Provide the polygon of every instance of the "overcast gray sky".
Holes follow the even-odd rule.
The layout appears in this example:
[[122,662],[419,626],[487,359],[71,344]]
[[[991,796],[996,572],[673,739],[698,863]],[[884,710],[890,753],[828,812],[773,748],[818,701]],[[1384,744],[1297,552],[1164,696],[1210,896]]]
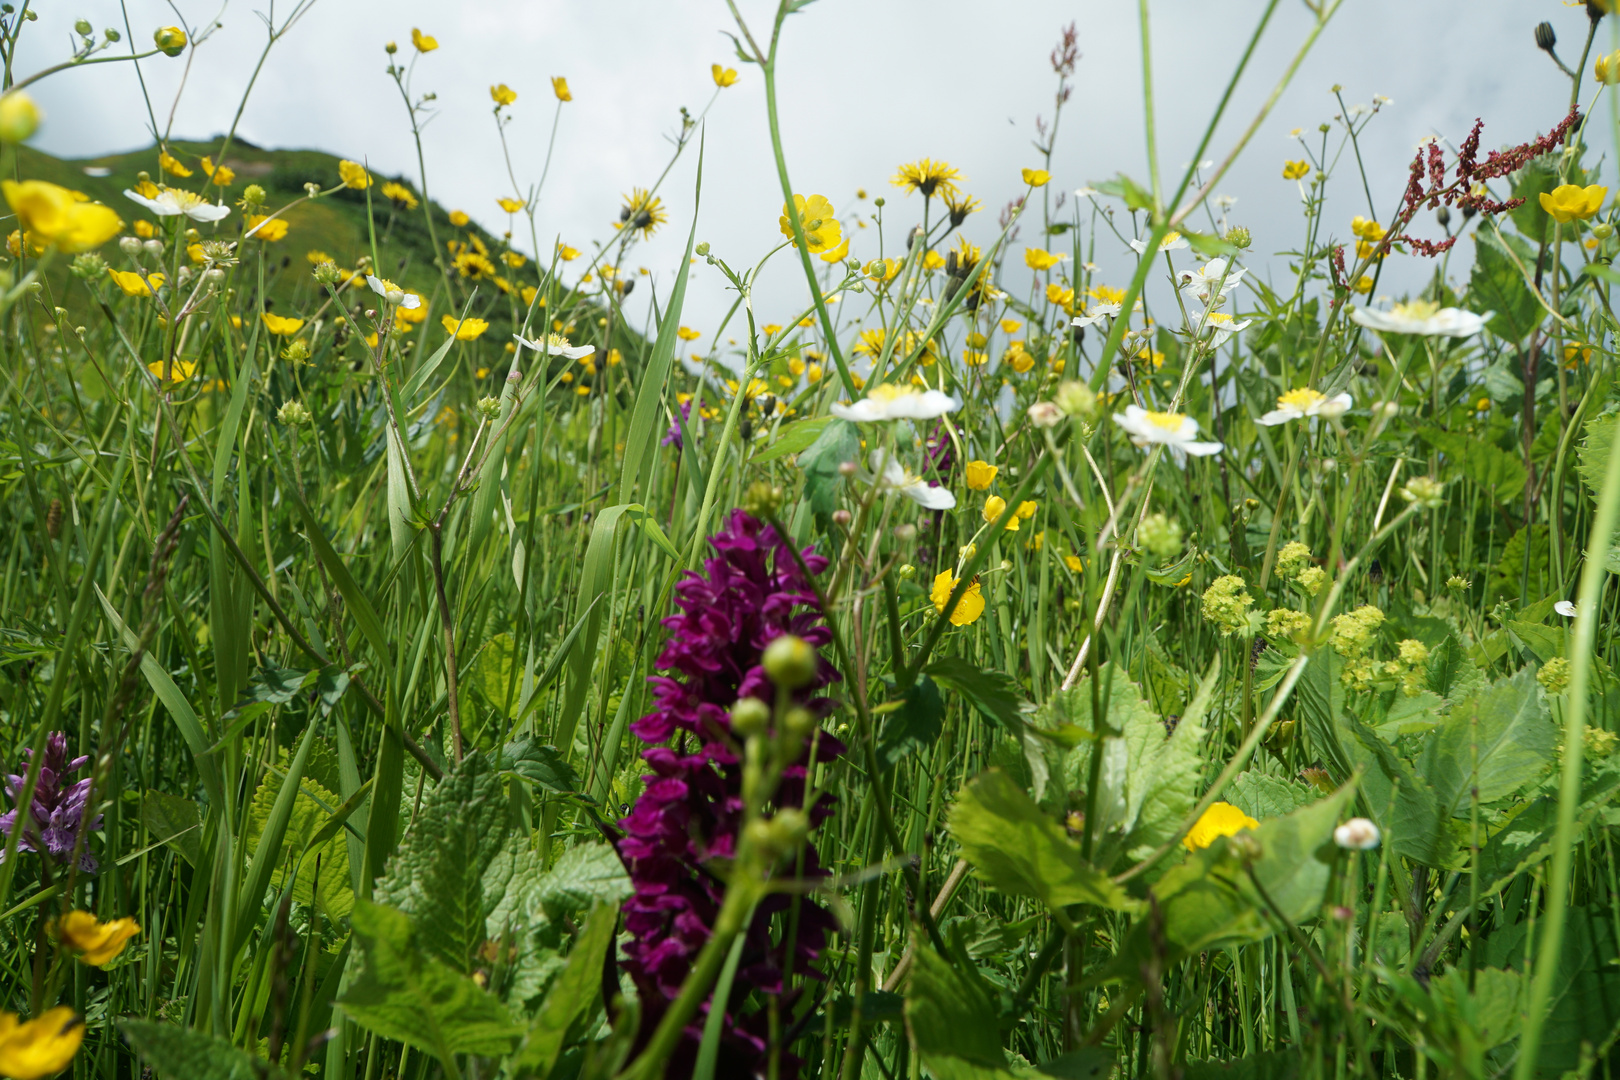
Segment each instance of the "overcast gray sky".
[[[682,104],[697,114],[715,93],[708,65],[720,61],[742,72],[707,113],[704,193],[697,236],[734,265],[750,265],[776,243],[781,194],[772,164],[760,72],[737,61],[722,31],[733,29],[724,0],[321,0],[274,50],[247,106],[239,133],[259,146],[321,148],[417,180],[416,160],[403,105],[385,72],[384,41],[397,40],[406,57],[413,25],[437,37],[441,48],[417,62],[415,90],[436,92],[438,114],[426,132],[429,193],[499,232],[506,222],[494,199],[509,193],[487,87],[503,81],[519,92],[508,134],[520,183],[539,178],[555,106],[548,79],[566,75],[575,100],[565,106],[540,215],[542,245],[554,234],[581,248],[610,238],[623,191],[650,184],[667,163]],[[781,52],[780,88],[786,153],[796,191],[826,194],[844,214],[859,187],[887,196],[890,245],[922,210],[887,183],[897,164],[928,155],[957,165],[986,207],[965,229],[980,244],[994,239],[997,210],[1022,191],[1019,168],[1036,164],[1034,118],[1051,115],[1056,80],[1046,59],[1064,25],[1077,22],[1081,55],[1054,156],[1052,191],[1067,191],[1122,171],[1146,180],[1136,6],[1123,0],[822,0],[788,21]],[[1566,110],[1569,82],[1532,44],[1532,26],[1544,17],[1558,28],[1560,53],[1573,65],[1588,25],[1583,8],[1549,0],[1454,3],[1437,0],[1347,0],[1220,191],[1237,198],[1229,219],[1254,230],[1253,265],[1281,279],[1286,267],[1267,254],[1298,246],[1303,233],[1295,185],[1279,177],[1284,158],[1300,156],[1289,130],[1314,127],[1338,111],[1329,87],[1341,83],[1347,104],[1394,99],[1368,130],[1362,147],[1380,220],[1388,221],[1418,139],[1434,133],[1459,142],[1477,115],[1485,120],[1485,148],[1524,140],[1550,127]],[[1263,5],[1255,0],[1155,0],[1152,19],[1160,156],[1167,176],[1187,161]],[[37,146],[77,158],[147,144],[147,111],[132,66],[119,64],[55,75],[36,87],[46,118]],[[173,121],[176,137],[204,137],[226,131],[262,44],[268,0],[174,1],[192,25],[224,24],[198,53]],[[1207,157],[1220,158],[1272,88],[1313,21],[1299,0],[1283,0]],[[75,17],[123,28],[116,0],[51,4],[26,34],[16,69],[24,74],[63,58]],[[691,219],[695,152],[687,152],[662,189],[672,222],[629,260],[653,269],[665,294]],[[782,320],[805,296],[796,266],[779,257],[762,280],[755,307],[762,321]],[[710,330],[731,303],[715,270],[696,265],[685,322]],[[1336,173],[1329,216],[1341,236],[1367,202],[1349,162]],[[155,57],[142,66],[161,123],[168,113],[186,61]],[[154,26],[175,21],[167,2],[128,0],[133,37],[145,48]],[[1122,285],[1131,253],[1111,238],[1097,250],[1105,279]],[[756,34],[768,34],[772,1],[740,0]],[[1395,267],[1385,282],[1421,281],[1428,266]],[[876,256],[876,235],[858,233],[852,254]],[[1471,254],[1463,251],[1452,274],[1465,273]]]

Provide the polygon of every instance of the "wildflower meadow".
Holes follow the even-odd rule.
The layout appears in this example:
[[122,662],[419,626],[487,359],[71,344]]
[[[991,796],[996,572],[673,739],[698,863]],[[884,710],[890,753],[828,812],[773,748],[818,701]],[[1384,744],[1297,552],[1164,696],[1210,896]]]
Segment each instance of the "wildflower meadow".
[[[1051,66],[1040,144],[1010,149],[996,207],[944,156],[872,161],[871,190],[829,191],[783,148],[778,48],[826,5],[703,8],[736,47],[712,65],[712,105],[745,79],[765,87],[755,138],[774,162],[781,204],[737,251],[704,242],[703,221],[736,212],[704,201],[705,112],[681,109],[661,174],[606,176],[596,235],[558,235],[546,198],[555,158],[594,167],[570,142],[568,71],[460,89],[434,85],[434,27],[384,26],[348,54],[387,73],[398,95],[376,111],[375,138],[415,144],[416,171],[383,176],[361,145],[345,156],[171,136],[149,98],[156,142],[133,153],[69,162],[30,145],[41,117],[29,86],[105,63],[130,77],[210,48],[211,24],[76,29],[57,62],[33,73],[12,66],[34,12],[0,4],[0,178],[6,245],[0,276],[0,1077],[201,1080],[688,1080],[1391,1080],[1613,1077],[1620,1029],[1620,476],[1613,159],[1620,156],[1620,26],[1602,0],[1564,6],[1565,41],[1527,15],[1521,59],[1568,76],[1532,131],[1480,120],[1425,140],[1404,173],[1367,171],[1360,146],[1390,102],[1332,109],[1290,143],[1275,104],[1289,81],[1342,61],[1312,49],[1345,0],[1288,0],[1309,16],[1281,65],[1236,52],[1194,100],[1155,98],[1147,0],[1139,38],[1089,45],[1139,56],[1147,158],[1057,175],[1082,32],[1031,27],[1026,62]],[[501,231],[435,199],[421,132],[447,93],[476,94],[494,121],[462,144],[485,157]],[[1298,208],[1285,235],[1247,226],[1215,192],[1260,131],[1291,150],[1255,198]],[[262,67],[294,63],[310,0],[267,6]],[[1154,125],[1168,107],[1208,117],[1200,143],[1171,147]],[[692,280],[726,288],[725,317],[701,322],[684,305]],[[548,150],[535,177],[510,166],[517,131]],[[1240,80],[1278,88],[1245,117],[1231,103]],[[1273,34],[1277,0],[1225,14]],[[766,265],[792,275],[791,302],[757,291]],[[685,238],[678,263],[642,258],[652,236]],[[690,185],[696,219],[672,209],[674,184]]]

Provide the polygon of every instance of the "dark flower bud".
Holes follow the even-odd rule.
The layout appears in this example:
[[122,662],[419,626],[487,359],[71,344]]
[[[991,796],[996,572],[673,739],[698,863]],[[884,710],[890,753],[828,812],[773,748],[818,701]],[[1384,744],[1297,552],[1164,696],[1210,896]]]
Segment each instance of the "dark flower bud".
[[1550,52],[1556,47],[1556,33],[1550,22],[1542,21],[1534,29],[1534,39],[1538,48]]
[[1443,205],[1436,210],[1436,219],[1439,225],[1443,228],[1449,227],[1451,217],[1449,209]]

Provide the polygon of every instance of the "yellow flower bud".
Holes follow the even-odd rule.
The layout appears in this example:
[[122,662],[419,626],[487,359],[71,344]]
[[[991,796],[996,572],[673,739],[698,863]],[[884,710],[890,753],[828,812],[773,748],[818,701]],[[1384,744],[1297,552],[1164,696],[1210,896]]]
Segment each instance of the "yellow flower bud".
[[162,27],[154,32],[154,41],[158,50],[171,57],[179,56],[184,50],[188,42],[187,33],[182,29],[176,26]]
[[40,113],[32,98],[23,91],[15,91],[0,98],[0,142],[21,143],[31,137],[37,129],[40,119]]

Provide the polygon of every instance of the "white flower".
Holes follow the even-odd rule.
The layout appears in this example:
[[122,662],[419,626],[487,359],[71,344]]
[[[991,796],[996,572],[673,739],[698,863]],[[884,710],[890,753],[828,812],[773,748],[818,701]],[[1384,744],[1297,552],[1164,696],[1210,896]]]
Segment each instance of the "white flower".
[[880,449],[872,451],[870,458],[873,480],[878,486],[898,493],[916,502],[927,510],[947,510],[956,507],[955,496],[945,487],[931,487],[925,480],[911,473],[898,461],[888,456],[888,451]]
[[1273,426],[1292,420],[1319,417],[1335,418],[1344,414],[1353,405],[1353,398],[1347,391],[1330,398],[1310,388],[1298,388],[1279,396],[1277,408],[1259,417],[1258,424]]
[[1117,316],[1122,309],[1122,305],[1118,303],[1099,303],[1092,310],[1092,315],[1074,317],[1071,322],[1072,326],[1087,327],[1093,325],[1105,318],[1111,318]]
[[1134,445],[1144,449],[1153,444],[1163,444],[1174,450],[1199,456],[1212,455],[1224,449],[1220,442],[1196,442],[1199,426],[1196,420],[1183,414],[1152,412],[1133,404],[1127,406],[1123,414],[1114,414],[1113,420],[1128,433]]
[[[1192,294],[1208,306],[1217,306],[1238,286],[1248,268],[1232,268],[1224,258],[1214,258],[1200,267],[1180,271],[1177,276],[1177,283],[1179,288]],[[1210,296],[1215,295],[1215,303],[1210,305]]]
[[899,419],[922,420],[933,419],[960,408],[962,402],[938,390],[920,391],[913,386],[884,384],[872,388],[864,399],[851,405],[833,404],[829,410],[835,417],[854,422],[876,422]]
[[571,360],[577,359],[594,354],[595,345],[572,346],[566,337],[552,333],[541,339],[530,340],[514,334],[514,340],[520,345],[549,356],[561,356]]
[[366,279],[368,284],[373,291],[382,296],[390,303],[404,308],[413,310],[419,307],[422,299],[417,294],[405,292],[393,283],[385,279],[381,279],[373,275],[368,275]]
[[124,195],[144,206],[158,216],[171,216],[184,215],[193,220],[203,222],[217,222],[230,214],[230,206],[211,203],[191,191],[164,187],[155,198],[149,198],[132,189],[125,189]]
[[[1158,248],[1159,253],[1183,249],[1189,246],[1187,242],[1179,232],[1172,231],[1167,233],[1160,242]],[[1132,240],[1128,243],[1139,255],[1144,253],[1146,248],[1146,242],[1142,240]]]
[[1374,107],[1380,107],[1394,104],[1393,99],[1384,95],[1378,94],[1373,97]]
[[1412,301],[1404,304],[1396,304],[1386,313],[1367,308],[1353,309],[1351,318],[1359,325],[1378,331],[1429,336],[1470,337],[1480,333],[1494,313],[1477,314],[1456,308],[1440,308],[1438,304],[1426,301]]
[[1574,618],[1578,612],[1576,605],[1570,601],[1565,600],[1557,602],[1554,606],[1554,611],[1561,616],[1568,618]]
[[1049,401],[1035,403],[1028,407],[1027,414],[1033,425],[1039,428],[1053,428],[1065,417],[1062,409],[1054,403]]
[[1210,310],[1204,317],[1206,333],[1211,336],[1213,345],[1220,346],[1233,334],[1241,331],[1249,325],[1252,320],[1235,321],[1231,315]]
[[1335,828],[1333,836],[1336,845],[1344,849],[1364,851],[1376,848],[1381,841],[1381,833],[1377,825],[1367,818],[1354,818]]
[[1089,198],[1101,194],[1098,190],[1090,186],[1084,186],[1076,189],[1075,194],[1077,198]]

